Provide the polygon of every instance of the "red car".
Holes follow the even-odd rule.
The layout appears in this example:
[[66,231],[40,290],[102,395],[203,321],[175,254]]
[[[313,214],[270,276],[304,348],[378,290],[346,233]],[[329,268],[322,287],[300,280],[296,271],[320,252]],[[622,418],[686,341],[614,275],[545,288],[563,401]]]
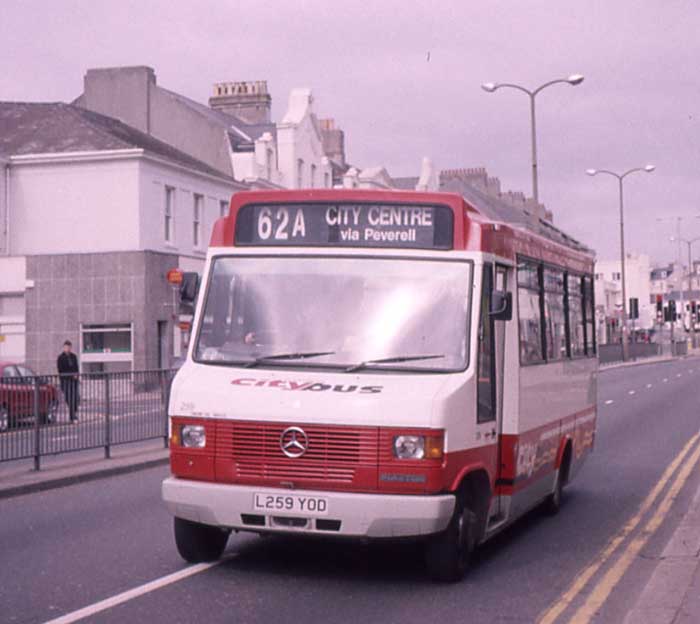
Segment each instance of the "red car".
[[[36,375],[32,370],[25,366],[9,362],[0,362],[0,432],[8,430],[12,427],[17,426],[23,421],[31,421],[34,417],[34,379]],[[39,412],[40,424],[49,424],[55,420],[59,402],[59,394],[57,388],[44,378],[40,378],[39,395]]]

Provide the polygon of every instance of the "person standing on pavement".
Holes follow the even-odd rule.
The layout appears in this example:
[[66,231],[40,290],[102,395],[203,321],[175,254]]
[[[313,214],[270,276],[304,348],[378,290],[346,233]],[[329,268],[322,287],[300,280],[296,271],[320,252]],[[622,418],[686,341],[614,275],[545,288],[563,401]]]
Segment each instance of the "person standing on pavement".
[[77,356],[72,351],[72,344],[70,340],[66,340],[63,345],[63,352],[57,357],[57,367],[60,378],[60,386],[69,409],[70,423],[78,423],[77,413],[79,400],[78,379],[79,368]]

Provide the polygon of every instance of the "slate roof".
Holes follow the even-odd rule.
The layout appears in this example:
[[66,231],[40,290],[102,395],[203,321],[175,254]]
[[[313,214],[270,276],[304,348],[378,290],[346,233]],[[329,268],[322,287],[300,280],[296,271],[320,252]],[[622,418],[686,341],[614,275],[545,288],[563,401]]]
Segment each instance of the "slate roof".
[[0,102],[0,155],[10,156],[49,153],[116,150],[137,148],[188,168],[234,182],[233,178],[175,148],[116,119],[93,112],[71,104],[61,103],[42,103]]
[[249,124],[235,115],[211,108],[185,96],[162,87],[158,87],[160,91],[176,100],[181,104],[188,107],[221,126],[227,131],[232,149],[236,151],[251,151],[254,141],[268,131],[276,138],[276,127],[275,123],[263,124]]
[[396,177],[392,178],[395,188],[405,190],[415,190],[416,185],[418,184],[419,179],[418,175],[414,177]]
[[482,214],[491,220],[511,224],[535,231],[540,235],[578,250],[591,253],[591,249],[557,228],[551,223],[543,219],[533,226],[532,217],[522,210],[488,194],[484,193],[466,182],[456,178],[448,178],[440,183],[440,191],[457,193],[461,195]]

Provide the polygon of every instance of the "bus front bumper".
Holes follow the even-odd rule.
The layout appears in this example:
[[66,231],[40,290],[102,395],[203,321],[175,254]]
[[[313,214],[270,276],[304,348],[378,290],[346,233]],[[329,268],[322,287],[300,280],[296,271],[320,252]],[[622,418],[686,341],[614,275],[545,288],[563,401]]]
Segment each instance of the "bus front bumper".
[[[296,532],[311,534],[374,538],[394,538],[419,536],[437,533],[446,528],[453,513],[455,498],[450,495],[421,496],[417,495],[395,495],[293,490],[205,482],[169,477],[162,483],[162,495],[168,509],[176,517],[204,524],[248,531],[265,532]],[[304,514],[292,514],[282,511],[260,511],[254,507],[254,496],[287,496],[291,494],[327,499],[327,510],[324,515]]]

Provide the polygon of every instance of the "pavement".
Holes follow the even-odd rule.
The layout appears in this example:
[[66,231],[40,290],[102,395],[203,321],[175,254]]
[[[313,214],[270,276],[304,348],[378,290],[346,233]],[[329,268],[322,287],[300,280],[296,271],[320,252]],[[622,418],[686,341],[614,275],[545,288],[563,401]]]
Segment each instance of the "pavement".
[[168,453],[162,438],[142,442],[111,447],[111,459],[105,459],[103,448],[51,456],[42,456],[42,467],[38,472],[34,469],[33,460],[19,460],[0,463],[0,499],[61,487],[81,482],[104,478],[166,464],[168,460]]
[[700,621],[700,488],[699,486],[687,512],[680,522],[668,543],[658,558],[652,575],[635,604],[625,618],[624,624],[695,624]]
[[599,370],[602,371],[613,369],[633,367],[635,366],[644,365],[667,362],[671,362],[679,358],[674,356],[664,355],[654,356],[654,357],[634,359],[626,362],[618,361],[601,364],[599,366]]

